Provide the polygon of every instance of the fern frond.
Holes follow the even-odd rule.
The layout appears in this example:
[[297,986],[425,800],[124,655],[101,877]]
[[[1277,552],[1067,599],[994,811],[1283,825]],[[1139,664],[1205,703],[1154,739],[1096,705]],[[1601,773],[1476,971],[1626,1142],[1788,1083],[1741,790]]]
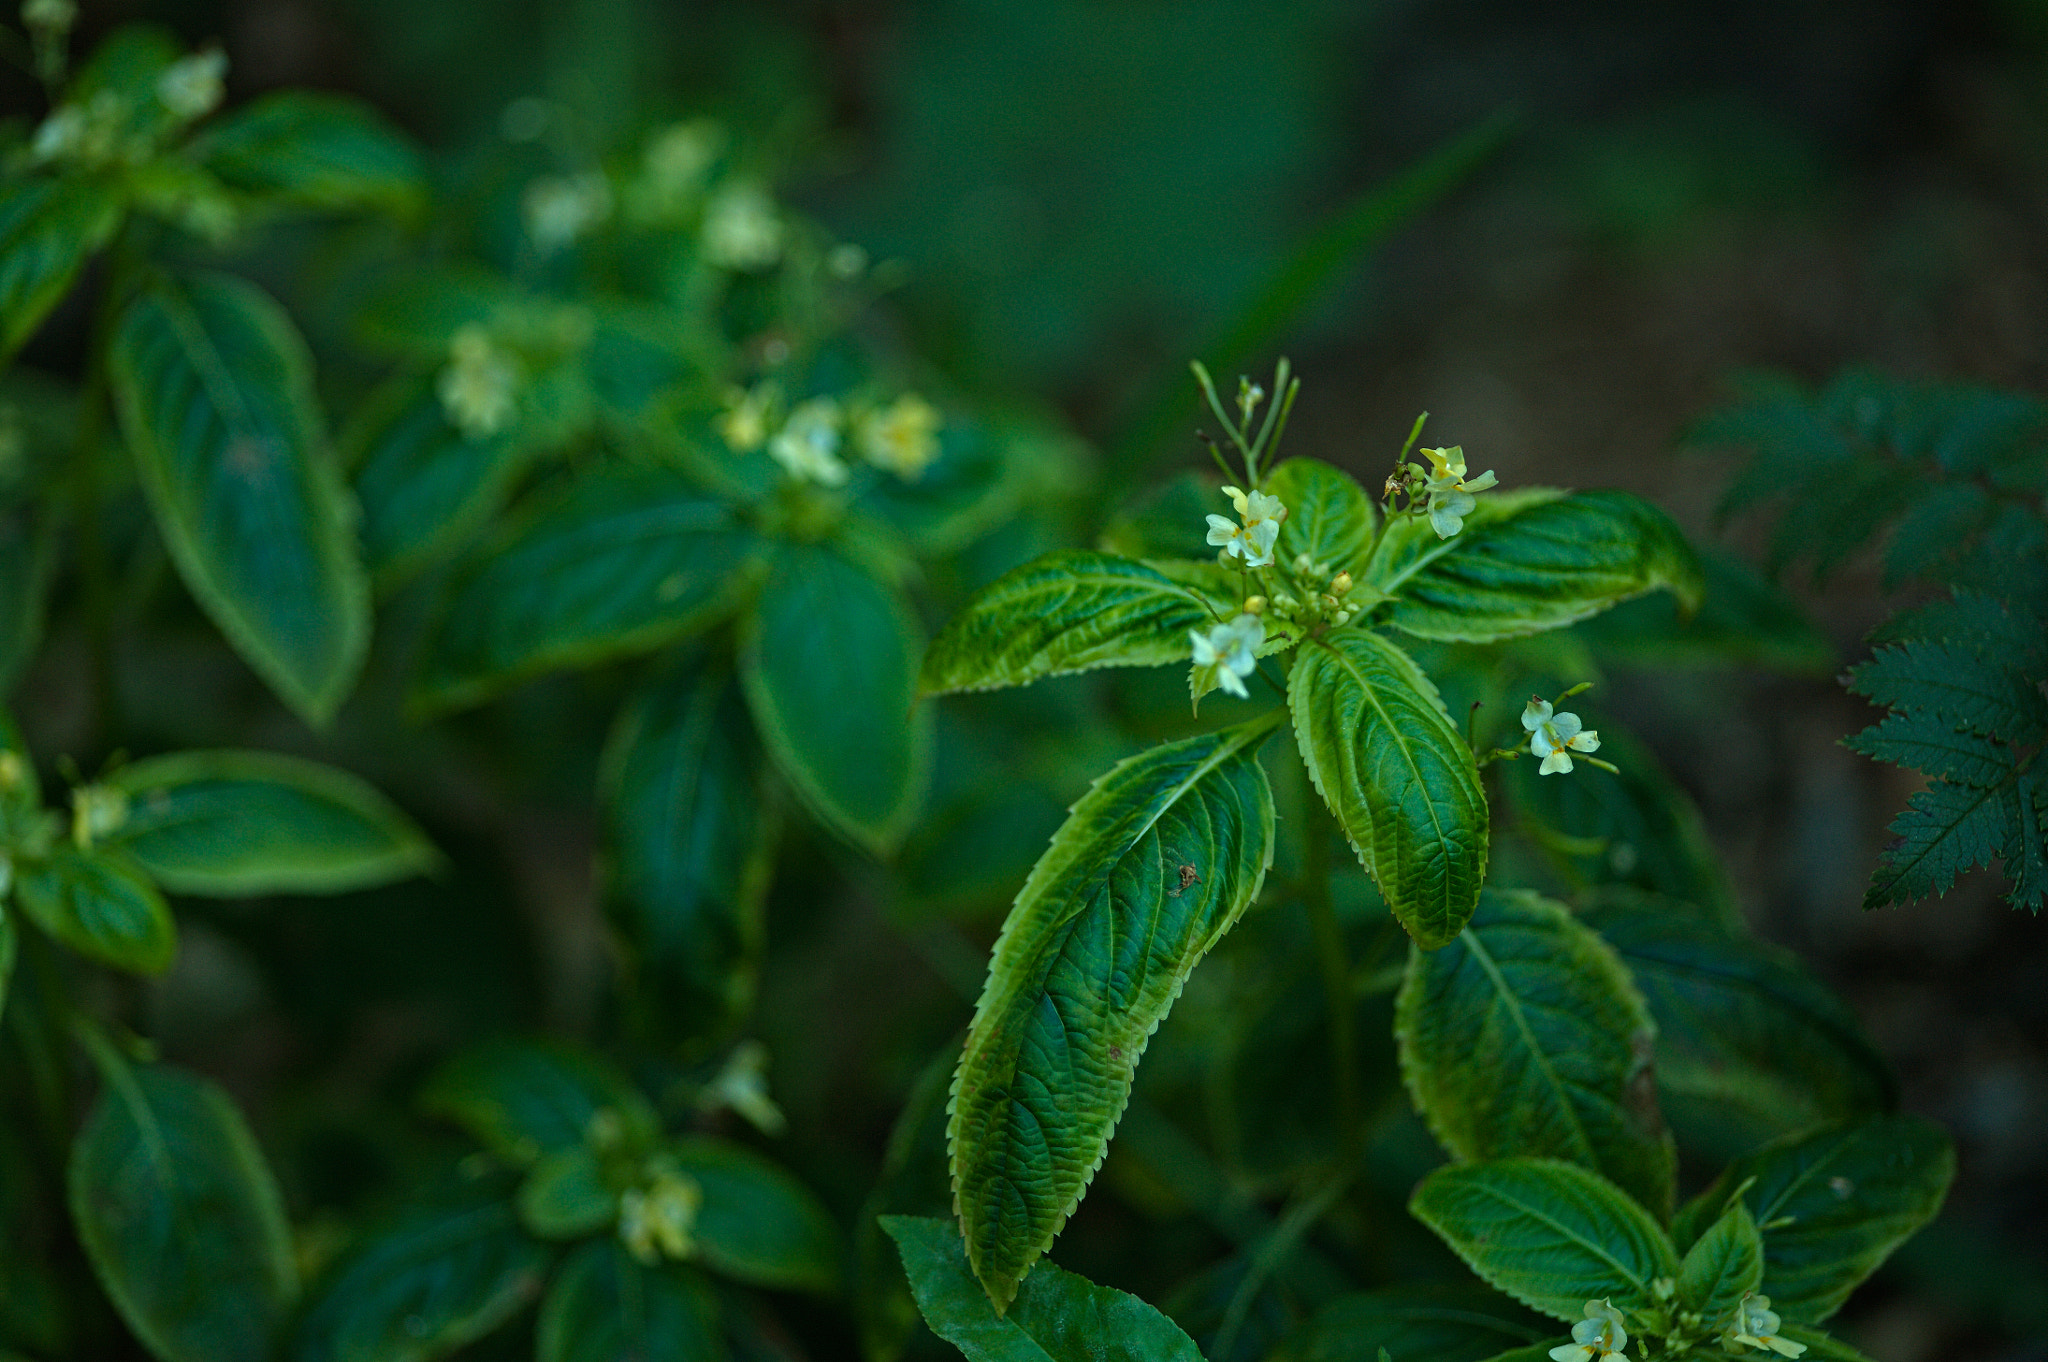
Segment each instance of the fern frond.
[[1892,839],[1879,856],[1878,866],[1863,901],[1866,909],[1908,902],[1947,893],[1958,874],[1988,866],[2002,846],[2005,830],[2000,787],[1976,788],[1940,782],[1910,796],[1908,807],[1890,825]]
[[1851,690],[1891,709],[1913,711],[1946,725],[2020,746],[2038,745],[2048,733],[2048,702],[2038,685],[1977,647],[1963,644],[1914,640],[1879,648],[1871,660],[1850,668],[1845,681]]
[[1923,772],[1930,777],[1979,788],[1996,786],[2010,777],[2015,765],[2013,750],[1984,737],[1954,729],[1917,712],[1891,714],[1878,724],[1843,740],[1844,745],[1866,757]]

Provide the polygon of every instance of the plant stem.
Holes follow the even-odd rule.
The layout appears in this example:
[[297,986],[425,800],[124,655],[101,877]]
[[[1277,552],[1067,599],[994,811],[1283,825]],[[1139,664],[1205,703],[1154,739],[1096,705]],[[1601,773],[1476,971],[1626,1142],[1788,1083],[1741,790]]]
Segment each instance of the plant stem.
[[1339,1131],[1339,1162],[1348,1163],[1356,1158],[1363,1144],[1363,1119],[1357,1080],[1357,1054],[1350,966],[1329,891],[1332,830],[1330,823],[1315,812],[1320,800],[1304,770],[1304,805],[1307,809],[1302,894],[1314,939],[1328,1011],[1335,1101]]

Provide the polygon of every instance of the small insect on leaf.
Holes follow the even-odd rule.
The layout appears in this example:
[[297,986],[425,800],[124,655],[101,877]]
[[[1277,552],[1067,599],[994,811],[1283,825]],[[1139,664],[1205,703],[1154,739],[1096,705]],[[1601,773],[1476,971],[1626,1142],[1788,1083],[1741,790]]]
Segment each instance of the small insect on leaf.
[[[1200,879],[1199,873],[1194,865],[1187,863],[1179,863],[1178,868],[1179,883],[1177,887],[1168,891],[1170,897],[1180,897],[1185,890]],[[1180,852],[1168,849],[1169,864],[1180,861]]]

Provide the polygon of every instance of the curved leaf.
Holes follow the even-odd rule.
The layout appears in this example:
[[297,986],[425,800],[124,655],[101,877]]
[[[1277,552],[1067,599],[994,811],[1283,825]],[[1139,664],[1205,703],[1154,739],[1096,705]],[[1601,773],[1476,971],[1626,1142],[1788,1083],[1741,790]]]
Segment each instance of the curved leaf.
[[582,1245],[563,1263],[541,1305],[534,1342],[538,1362],[717,1362],[728,1354],[719,1326],[717,1300],[697,1273],[680,1265],[642,1266],[613,1238]]
[[414,702],[433,711],[475,703],[517,681],[554,669],[582,666],[649,650],[700,631],[730,611],[753,577],[759,543],[723,504],[706,499],[687,479],[667,469],[617,469],[595,474],[531,516],[455,583],[420,666]]
[[86,258],[106,244],[121,218],[119,204],[104,184],[78,179],[13,178],[0,198],[0,363],[10,357],[35,331],[70,288]]
[[169,968],[177,949],[176,927],[167,903],[141,871],[117,852],[102,848],[88,854],[61,846],[45,860],[26,863],[16,868],[15,899],[23,911],[42,930],[91,959],[131,972],[154,974]]
[[619,1197],[607,1184],[595,1153],[586,1145],[575,1145],[551,1151],[534,1164],[520,1185],[516,1199],[520,1220],[530,1234],[545,1240],[575,1240],[610,1226],[618,1215]]
[[915,817],[929,776],[931,715],[914,704],[918,628],[901,596],[837,553],[823,547],[791,546],[780,553],[746,632],[739,673],[758,732],[777,766],[809,807],[826,825],[877,855],[894,849]]
[[175,1069],[112,1064],[106,1087],[73,1146],[68,1173],[70,1203],[80,1239],[104,1288],[135,1335],[165,1362],[259,1362],[272,1356],[273,1335],[298,1291],[297,1266],[280,1190],[233,1102],[216,1086]]
[[286,702],[314,725],[329,719],[352,687],[367,647],[370,626],[367,578],[355,553],[353,505],[331,460],[313,388],[311,356],[281,307],[253,286],[222,275],[156,279],[127,305],[116,327],[109,370],[124,432],[172,558],[194,596],[237,650]]
[[772,827],[762,789],[759,749],[733,675],[726,667],[691,661],[668,666],[627,704],[605,754],[603,903],[619,939],[627,991],[624,1004],[645,1030],[669,1044],[716,1037],[737,1022],[752,1004],[764,937],[763,909],[769,879]]
[[1507,1349],[1536,1342],[1550,1333],[1532,1328],[1499,1295],[1480,1289],[1405,1286],[1343,1295],[1329,1302],[1291,1336],[1271,1362],[1365,1362],[1384,1348],[1392,1358],[1432,1362],[1486,1362]]
[[628,1137],[650,1138],[659,1121],[640,1093],[606,1061],[564,1045],[529,1041],[499,1041],[472,1048],[443,1064],[418,1097],[421,1110],[454,1123],[514,1165],[529,1165],[545,1154],[582,1145],[593,1120],[602,1110],[615,1113]]
[[1105,553],[1070,551],[1047,555],[1008,572],[981,590],[942,628],[925,653],[918,684],[924,696],[1024,685],[1041,678],[1112,666],[1153,666],[1187,662],[1191,655],[1190,632],[1214,624],[1220,609],[1198,592],[1143,563]]
[[1807,1351],[1801,1355],[1804,1362],[1872,1362],[1867,1356],[1851,1346],[1819,1330],[1791,1323],[1781,1323],[1779,1336],[1804,1346]]
[[1289,676],[1288,696],[1297,742],[1314,784],[1399,921],[1420,946],[1432,950],[1454,940],[1476,908],[1488,855],[1488,810],[1471,750],[1448,718],[1433,684],[1397,646],[1376,634],[1354,629],[1338,632],[1301,651]]
[[250,751],[190,751],[141,761],[116,771],[105,784],[129,797],[126,821],[108,839],[172,892],[217,897],[240,897],[276,893],[336,893],[375,886],[425,872],[436,863],[435,851],[414,823],[366,781],[335,768],[279,754]]
[[1026,1278],[1006,1311],[998,1312],[977,1282],[955,1224],[927,1217],[885,1216],[880,1222],[897,1244],[918,1305],[932,1331],[961,1350],[968,1362],[1202,1362],[1194,1342],[1169,1318],[1135,1296],[1098,1285],[1047,1262]]
[[692,1137],[664,1145],[664,1152],[676,1171],[694,1181],[704,1195],[692,1229],[697,1255],[711,1269],[755,1286],[829,1293],[837,1287],[840,1271],[840,1235],[837,1227],[814,1195],[785,1168],[739,1145],[707,1137]]
[[1311,458],[1293,458],[1282,462],[1267,475],[1261,489],[1279,498],[1289,513],[1281,525],[1276,551],[1277,562],[1290,565],[1301,554],[1333,573],[1348,571],[1360,576],[1377,527],[1377,515],[1372,503],[1356,480],[1341,470]]
[[1403,1075],[1419,1111],[1453,1157],[1474,1161],[1520,1154],[1556,1157],[1601,1173],[1661,1216],[1670,1214],[1677,1158],[1658,1111],[1650,1062],[1656,1027],[1616,953],[1559,905],[1531,894],[1488,890],[1467,930],[1452,944],[1436,952],[1413,951],[1397,1003],[1396,1029]]
[[1657,588],[1669,588],[1688,612],[1698,605],[1703,587],[1702,569],[1682,533],[1664,512],[1635,496],[1617,491],[1562,493],[1549,489],[1529,489],[1481,500],[1460,534],[1440,540],[1425,516],[1402,516],[1389,523],[1366,573],[1367,582],[1397,598],[1386,620],[1416,636],[1446,641],[1483,642],[1560,627]]
[[299,1321],[292,1356],[299,1362],[429,1362],[495,1330],[541,1294],[551,1250],[522,1234],[503,1179],[488,1179],[413,1207],[342,1261]]
[[1765,1262],[1762,1290],[1780,1315],[1812,1324],[1825,1321],[1892,1251],[1937,1213],[1956,1170],[1953,1148],[1942,1130],[1920,1117],[1895,1115],[1827,1127],[1781,1140],[1731,1165],[1680,1217],[1680,1230],[1711,1213],[1748,1179],[1756,1180],[1741,1194],[1763,1235]]
[[1196,964],[1255,899],[1273,855],[1274,817],[1270,788],[1254,754],[1278,715],[1246,725],[1157,747],[1116,765],[1080,799],[1025,883],[1000,934],[955,1079],[947,1133],[956,1211],[965,1230],[968,1256],[999,1314],[1009,1306],[1019,1282],[1063,1226],[1104,1156],[1145,1045]]
[[412,145],[365,104],[335,95],[302,90],[272,92],[232,111],[211,126],[191,151],[218,178],[231,187],[293,205],[317,209],[380,208],[399,211],[417,206],[426,194],[424,166]]
[[1668,1237],[1644,1209],[1603,1178],[1576,1165],[1548,1159],[1518,1158],[1485,1163],[1451,1165],[1435,1170],[1420,1185],[1409,1203],[1411,1212],[1437,1233],[1477,1274],[1498,1289],[1557,1319],[1577,1322],[1587,1300],[1605,1298],[1626,1311],[1656,1304],[1653,1279],[1676,1276],[1680,1263]]
[[1730,1317],[1742,1298],[1758,1289],[1764,1268],[1763,1246],[1756,1224],[1746,1206],[1738,1201],[1705,1231],[1684,1256],[1676,1282],[1679,1298],[1712,1326]]

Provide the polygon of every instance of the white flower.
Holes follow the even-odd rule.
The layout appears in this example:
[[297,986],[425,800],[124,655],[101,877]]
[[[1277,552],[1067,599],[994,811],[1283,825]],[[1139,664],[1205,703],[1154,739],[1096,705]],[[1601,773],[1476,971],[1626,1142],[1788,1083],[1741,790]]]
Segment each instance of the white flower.
[[780,400],[780,389],[774,382],[764,382],[749,390],[734,388],[728,392],[726,409],[716,418],[714,424],[727,445],[736,452],[747,453],[759,448],[766,442],[773,413]]
[[1530,751],[1543,760],[1538,772],[1543,775],[1574,770],[1569,751],[1596,752],[1600,745],[1596,730],[1582,730],[1581,720],[1571,712],[1553,712],[1552,704],[1533,696],[1522,716],[1523,727],[1530,733]]
[[522,198],[522,214],[528,235],[542,255],[552,254],[570,245],[609,218],[612,211],[612,195],[609,182],[601,171],[592,170],[573,176],[544,176],[529,183]]
[[768,453],[794,477],[830,487],[842,486],[848,479],[849,470],[837,453],[841,438],[841,415],[838,403],[828,396],[808,399],[793,409],[781,429],[768,443]]
[[619,1197],[618,1235],[635,1258],[646,1266],[654,1266],[663,1258],[684,1259],[694,1251],[693,1227],[704,1197],[698,1182],[656,1159],[651,1169],[652,1175],[643,1187],[629,1189]]
[[1209,669],[1216,686],[1241,698],[1248,698],[1248,691],[1242,680],[1255,669],[1257,649],[1265,643],[1265,628],[1258,614],[1243,613],[1227,623],[1217,625],[1207,631],[1191,631],[1193,661],[1197,674]]
[[186,120],[197,119],[213,111],[221,103],[224,96],[223,80],[228,64],[224,53],[215,47],[179,59],[165,69],[156,80],[155,92],[160,103],[176,117]]
[[720,191],[707,206],[702,231],[703,254],[708,262],[717,267],[735,270],[754,270],[772,265],[781,255],[785,228],[767,191],[758,184],[743,182]]
[[439,376],[437,391],[449,421],[471,439],[485,439],[501,431],[515,415],[519,370],[514,358],[494,342],[484,326],[473,323],[460,327],[450,342],[450,360]]
[[1491,469],[1476,477],[1468,477],[1466,460],[1461,446],[1419,450],[1431,463],[1431,471],[1422,485],[1428,496],[1428,511],[1432,526],[1442,539],[1448,539],[1461,531],[1463,518],[1471,513],[1476,504],[1472,494],[1494,487],[1498,482]]
[[1549,1356],[1556,1362],[1600,1362],[1611,1357],[1625,1360],[1624,1351],[1627,1341],[1622,1314],[1603,1299],[1585,1301],[1585,1318],[1573,1325],[1572,1331],[1573,1343],[1554,1347],[1549,1350]]
[[1233,502],[1242,524],[1216,514],[1207,515],[1207,542],[1243,559],[1249,568],[1272,565],[1280,522],[1286,518],[1287,510],[1277,497],[1258,491],[1247,493],[1236,487],[1227,486],[1221,489]]
[[719,124],[709,119],[697,119],[672,125],[658,131],[648,142],[643,154],[643,170],[650,193],[666,204],[681,203],[694,195],[719,154],[724,135]]
[[1747,1293],[1738,1306],[1735,1318],[1724,1335],[1724,1341],[1773,1351],[1787,1358],[1799,1358],[1808,1346],[1776,1336],[1781,1324],[1780,1317],[1769,1308],[1769,1297]]
[[888,407],[863,414],[857,426],[858,445],[865,460],[888,470],[907,481],[917,481],[941,452],[937,434],[941,421],[938,411],[916,394],[904,394]]

